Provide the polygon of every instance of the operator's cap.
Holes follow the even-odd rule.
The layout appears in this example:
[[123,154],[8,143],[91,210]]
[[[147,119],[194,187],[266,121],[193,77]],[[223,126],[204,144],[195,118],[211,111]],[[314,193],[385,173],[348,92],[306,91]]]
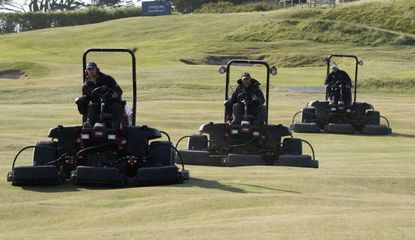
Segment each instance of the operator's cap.
[[334,68],[338,69],[338,65],[335,63],[333,63],[331,67],[332,68]]
[[86,70],[94,68],[97,69],[98,68],[96,63],[92,61],[88,63],[86,67]]
[[246,72],[242,74],[241,77],[242,80],[246,78],[247,78],[251,79],[251,77],[249,73],[247,72]]

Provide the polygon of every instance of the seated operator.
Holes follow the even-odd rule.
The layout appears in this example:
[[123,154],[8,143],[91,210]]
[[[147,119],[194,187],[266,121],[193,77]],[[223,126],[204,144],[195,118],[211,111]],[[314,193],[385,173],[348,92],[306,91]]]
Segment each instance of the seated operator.
[[265,123],[266,114],[266,110],[264,105],[265,101],[264,95],[260,88],[260,83],[256,80],[252,78],[249,73],[243,73],[240,79],[237,80],[238,86],[232,93],[231,97],[225,102],[226,111],[228,114],[232,112],[232,120],[231,124],[241,124],[245,111],[245,103],[247,106],[248,112],[246,113],[256,117],[257,122],[261,124]]
[[98,96],[92,94],[93,90],[99,87],[105,86],[105,87],[109,88],[109,97],[106,99],[104,111],[108,113],[112,114],[112,128],[120,128],[120,124],[123,112],[123,108],[121,98],[123,92],[117,83],[112,77],[101,72],[97,65],[93,62],[89,62],[85,70],[86,72],[86,78],[83,85],[82,90],[82,96],[76,99],[76,103],[79,111],[83,116],[84,121],[83,128],[91,128],[99,120],[100,110],[100,100]]
[[333,63],[332,67],[332,71],[327,75],[325,82],[326,92],[328,94],[329,104],[339,104],[342,102],[346,105],[351,105],[352,100],[351,93],[351,84],[352,86],[351,80],[348,74],[344,71],[339,69],[337,64]]

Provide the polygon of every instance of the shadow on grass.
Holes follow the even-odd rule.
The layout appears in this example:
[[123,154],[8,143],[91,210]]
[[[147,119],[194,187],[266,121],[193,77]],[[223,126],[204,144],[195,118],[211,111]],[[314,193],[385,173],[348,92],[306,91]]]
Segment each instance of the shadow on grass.
[[[196,187],[208,189],[215,189],[229,192],[238,193],[262,193],[264,192],[249,191],[243,188],[240,188],[233,186],[236,185],[248,187],[255,188],[263,190],[269,190],[277,192],[293,193],[300,194],[301,192],[282,189],[273,188],[250,184],[242,184],[238,183],[232,184],[224,184],[214,180],[209,180],[198,178],[191,177],[189,181],[187,181],[183,184],[163,185],[159,186],[168,186],[181,188]],[[109,190],[131,188],[141,188],[136,186],[120,187],[101,185],[85,185],[79,186],[74,184],[70,182],[65,182],[64,184],[58,185],[46,185],[24,186],[20,186],[23,190],[46,193],[76,192],[82,190]]]
[[239,188],[232,185],[237,185],[256,188],[265,190],[269,190],[278,192],[295,193],[302,193],[300,192],[295,191],[273,188],[256,185],[250,184],[242,184],[236,183],[231,185],[225,184],[223,184],[217,181],[213,180],[209,180],[191,177],[189,181],[181,185],[176,185],[174,186],[181,187],[197,187],[209,189],[216,189],[224,191],[232,192],[237,193],[262,193],[260,192],[248,191],[248,190],[241,188]]
[[399,133],[392,133],[391,135],[392,137],[396,137],[411,138],[415,138],[415,134],[411,134]]
[[251,187],[262,189],[269,190],[273,191],[280,192],[292,193],[301,194],[301,192],[288,190],[273,188],[256,185],[250,184],[236,184],[234,185],[239,185]]
[[63,183],[65,184],[55,185],[38,185],[22,186],[20,187],[24,190],[38,192],[50,193],[57,192],[72,192],[79,191],[79,187],[75,185],[68,182]]
[[187,181],[183,184],[177,185],[173,185],[176,187],[197,187],[209,189],[217,189],[230,192],[239,193],[247,193],[247,191],[243,189],[220,183],[220,182],[213,180],[208,180],[199,178],[191,177],[189,181]]
[[108,190],[121,189],[124,187],[120,187],[105,185],[98,185],[94,184],[86,185],[79,186],[74,184],[69,181],[59,185],[38,185],[26,186],[22,186],[20,187],[24,190],[38,192],[49,193],[70,192],[76,192],[82,190]]

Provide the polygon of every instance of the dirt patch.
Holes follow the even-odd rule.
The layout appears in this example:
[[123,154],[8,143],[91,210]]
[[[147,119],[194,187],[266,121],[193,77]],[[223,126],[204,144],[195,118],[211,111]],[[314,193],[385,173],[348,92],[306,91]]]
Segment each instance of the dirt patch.
[[211,55],[207,55],[202,59],[203,63],[210,65],[226,65],[230,60],[235,59],[247,59],[247,57],[245,56],[229,56]]
[[11,79],[15,80],[24,78],[28,75],[24,72],[19,70],[2,70],[4,71],[0,71],[0,79]]
[[177,60],[180,61],[182,63],[189,65],[197,65],[200,63],[196,63],[198,62],[194,59],[180,58]]
[[249,59],[245,56],[225,55],[206,55],[199,59],[181,58],[177,60],[185,64],[192,65],[226,65],[230,60],[235,59]]

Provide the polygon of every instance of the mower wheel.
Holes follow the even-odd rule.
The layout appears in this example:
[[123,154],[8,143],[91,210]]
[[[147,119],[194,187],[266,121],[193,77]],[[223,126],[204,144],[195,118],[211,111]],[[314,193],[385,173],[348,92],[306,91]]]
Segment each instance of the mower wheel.
[[[202,151],[184,150],[180,150],[180,155],[182,158],[183,164],[198,165],[220,165],[220,163],[217,164],[211,159],[208,151]],[[176,161],[177,165],[182,163],[180,158],[178,154]]]
[[368,124],[379,125],[380,123],[380,113],[377,111],[368,111],[366,114],[366,121]]
[[229,154],[226,162],[225,160],[223,165],[231,167],[240,166],[247,166],[260,165],[264,165],[266,164],[261,155],[254,155],[236,154]]
[[60,184],[63,182],[56,167],[49,165],[43,166],[19,166],[14,168],[13,171],[8,174],[8,180],[12,182],[13,185],[55,185]]
[[47,165],[47,163],[56,160],[57,156],[57,143],[52,141],[40,141],[36,142],[35,147],[33,151],[33,164],[34,166]]
[[301,118],[301,122],[304,123],[312,123],[316,121],[316,113],[315,108],[303,108]]
[[191,135],[188,141],[188,150],[207,150],[208,146],[208,139],[206,135]]
[[351,134],[355,133],[355,130],[351,124],[343,123],[330,123],[324,127],[327,132],[341,134]]
[[315,123],[295,123],[291,125],[291,129],[295,132],[313,133],[321,132],[320,131],[320,127]]
[[154,141],[150,143],[149,150],[149,157],[152,163],[161,163],[163,167],[164,166],[169,166],[173,164],[174,155],[173,146],[171,142],[167,141]]
[[302,140],[297,138],[285,138],[283,141],[281,152],[281,154],[285,154],[300,155],[302,154]]
[[363,134],[370,135],[385,135],[390,134],[392,133],[392,129],[387,127],[388,126],[382,125],[366,124],[361,130],[360,132]]
[[319,166],[318,161],[316,160],[312,160],[311,156],[307,155],[280,155],[278,161],[276,161],[275,165],[280,166],[284,166],[303,167],[318,168]]
[[148,186],[161,185],[172,184],[183,183],[183,179],[176,166],[164,166],[160,167],[143,167],[138,169],[136,174],[134,177],[134,181],[135,185],[140,186]]

